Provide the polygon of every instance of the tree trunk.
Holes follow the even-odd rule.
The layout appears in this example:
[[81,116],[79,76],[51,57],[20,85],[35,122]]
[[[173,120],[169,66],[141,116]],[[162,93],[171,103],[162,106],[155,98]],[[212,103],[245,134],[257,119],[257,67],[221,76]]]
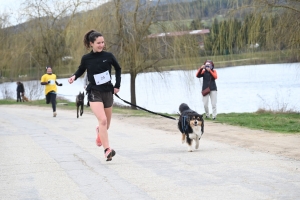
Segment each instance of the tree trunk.
[[[131,103],[135,105],[136,105],[136,95],[135,84],[136,76],[138,76],[134,73],[130,73],[130,85],[131,99]],[[131,109],[137,109],[135,106],[131,106]]]

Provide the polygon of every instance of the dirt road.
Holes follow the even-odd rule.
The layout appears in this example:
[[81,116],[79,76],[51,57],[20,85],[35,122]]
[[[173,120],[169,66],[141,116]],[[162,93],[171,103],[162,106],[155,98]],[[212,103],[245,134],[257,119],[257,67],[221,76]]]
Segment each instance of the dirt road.
[[300,137],[296,135],[284,135],[252,130],[224,125],[210,121],[205,121],[205,132],[201,140],[199,149],[189,153],[185,144],[181,144],[181,137],[177,127],[177,121],[155,116],[149,118],[114,115],[109,133],[111,146],[116,150],[117,154],[111,162],[105,162],[103,150],[95,145],[95,131],[96,121],[94,115],[85,112],[82,117],[76,119],[76,111],[62,110],[58,108],[58,115],[54,119],[50,108],[33,107],[16,105],[10,106],[0,104],[0,193],[1,199],[99,199],[173,199],[268,199],[297,199],[300,195]]
[[[283,134],[277,133],[261,130],[255,130],[218,123],[217,121],[207,120],[205,122],[205,134],[203,135],[206,139],[228,144],[253,150],[285,157],[298,160],[300,161],[300,134]],[[150,127],[155,129],[164,130],[170,134],[174,134],[180,137],[178,130],[176,125],[167,118],[158,117],[154,117],[150,120],[147,118],[141,118],[118,116],[114,116],[127,122],[127,123],[131,123],[135,121],[141,126]]]

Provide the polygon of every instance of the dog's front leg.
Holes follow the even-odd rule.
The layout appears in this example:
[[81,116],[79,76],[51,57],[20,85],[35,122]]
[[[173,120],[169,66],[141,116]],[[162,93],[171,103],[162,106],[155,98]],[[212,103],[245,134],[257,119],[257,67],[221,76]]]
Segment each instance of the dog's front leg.
[[185,142],[185,134],[183,132],[182,137],[182,144],[186,143]]
[[192,144],[192,140],[190,144],[188,144],[188,152],[192,152],[193,151]]
[[82,116],[83,112],[83,102],[81,105],[80,116]]
[[193,140],[194,139],[190,139],[188,135],[186,139],[186,140],[188,147],[188,152],[192,152],[193,150],[192,146]]
[[199,147],[199,146],[201,135],[199,136],[200,135],[196,135],[195,142],[195,149],[198,149]]

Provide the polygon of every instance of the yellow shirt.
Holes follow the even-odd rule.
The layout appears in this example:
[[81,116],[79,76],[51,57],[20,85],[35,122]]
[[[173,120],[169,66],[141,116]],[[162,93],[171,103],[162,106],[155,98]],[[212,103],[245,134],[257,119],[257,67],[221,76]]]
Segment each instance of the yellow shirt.
[[48,75],[50,74],[44,74],[41,78],[41,82],[46,82],[50,81],[51,82],[46,85],[45,86],[45,95],[46,95],[50,92],[52,91],[57,92],[56,77],[56,75],[54,74]]

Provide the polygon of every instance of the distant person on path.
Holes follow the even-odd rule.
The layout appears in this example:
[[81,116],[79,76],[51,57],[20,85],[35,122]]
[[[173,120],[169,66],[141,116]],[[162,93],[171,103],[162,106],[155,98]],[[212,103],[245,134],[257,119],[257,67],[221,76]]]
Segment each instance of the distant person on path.
[[209,108],[208,103],[209,105],[209,99],[210,97],[212,108],[212,119],[215,120],[217,115],[217,86],[215,81],[217,78],[217,72],[214,68],[214,64],[213,61],[209,60],[206,60],[203,65],[199,68],[196,74],[196,77],[200,78],[203,77],[203,80],[202,91],[206,89],[208,86],[210,89],[210,93],[205,96],[204,95],[202,101],[203,99],[204,108],[207,120],[209,118],[210,118]]
[[18,101],[22,102],[23,101],[24,103],[24,100],[20,97],[24,95],[25,91],[23,83],[22,83],[18,81],[17,84],[17,90],[16,88],[17,94],[17,102],[20,102]]
[[56,107],[57,86],[62,86],[62,83],[58,83],[56,80],[56,75],[52,73],[52,69],[51,67],[47,67],[47,73],[42,76],[41,79],[41,85],[45,85],[46,105],[47,103],[48,105],[51,101],[53,112],[53,117],[55,117],[57,116]]
[[[84,35],[84,46],[88,49],[93,48],[90,52],[82,56],[80,65],[75,73],[68,80],[71,85],[77,78],[79,78],[86,70],[89,83],[85,90],[88,92],[88,100],[90,104],[90,107],[96,117],[98,121],[98,125],[96,128],[97,137],[96,140],[97,147],[103,145],[104,151],[104,155],[107,161],[111,161],[116,152],[110,148],[108,134],[108,130],[110,125],[112,114],[113,99],[113,95],[119,92],[120,85],[121,81],[121,68],[117,61],[115,57],[112,53],[104,51],[105,45],[104,37],[98,31],[91,30]],[[115,72],[116,81],[115,85],[112,84],[111,79],[111,71],[113,65]]]

